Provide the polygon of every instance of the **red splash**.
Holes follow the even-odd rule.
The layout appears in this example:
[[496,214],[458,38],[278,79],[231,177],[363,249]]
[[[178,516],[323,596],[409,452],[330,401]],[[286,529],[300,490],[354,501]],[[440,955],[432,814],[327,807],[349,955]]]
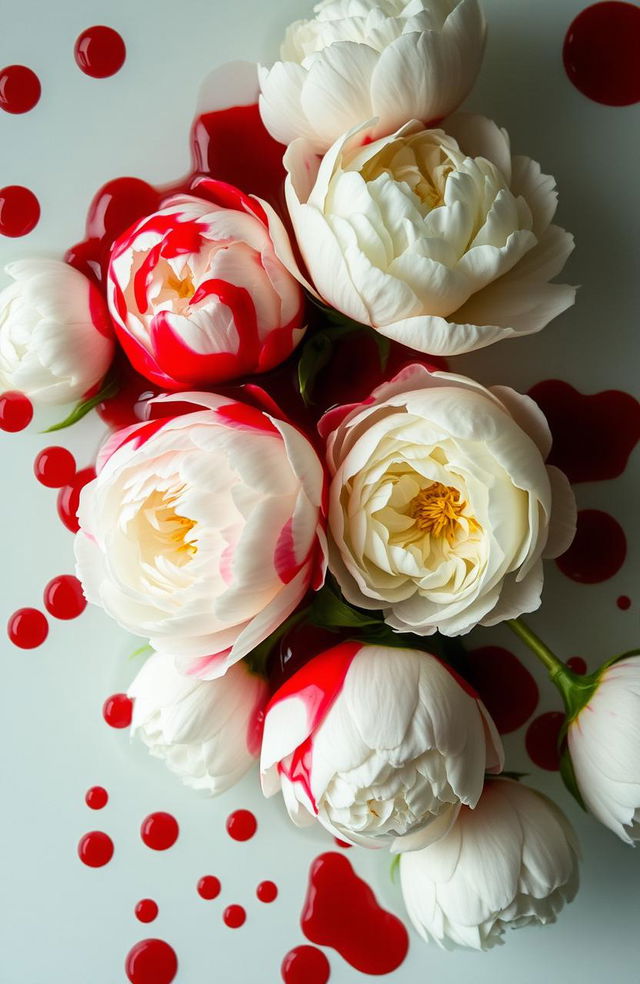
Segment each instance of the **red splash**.
[[246,912],[242,905],[232,904],[225,909],[223,915],[223,920],[226,926],[233,929],[239,928],[246,922]]
[[18,238],[26,235],[34,229],[40,219],[40,206],[37,198],[31,190],[23,186],[13,185],[0,189],[0,234],[12,238]]
[[77,852],[80,859],[85,865],[95,868],[105,866],[111,859],[114,852],[114,845],[109,835],[102,831],[91,831],[84,835],[78,843]]
[[160,939],[146,939],[137,943],[128,953],[125,962],[125,970],[128,980],[133,984],[171,984],[175,977],[178,969],[178,961],[174,949],[167,943]]
[[211,900],[217,898],[221,890],[221,884],[219,879],[216,876],[208,875],[202,877],[197,884],[197,892],[204,900]]
[[465,675],[483,701],[501,734],[505,734],[515,731],[523,725],[535,711],[539,698],[538,687],[533,677],[512,652],[498,646],[488,646],[470,651],[467,656]]
[[31,402],[25,394],[15,391],[8,391],[0,395],[0,430],[11,433],[19,432],[27,427],[33,418],[33,407]]
[[622,595],[617,598],[616,604],[618,608],[623,611],[628,610],[631,606],[632,603],[630,598],[626,595]]
[[141,838],[145,845],[151,849],[158,851],[163,851],[172,847],[178,839],[179,833],[179,825],[172,815],[163,811],[158,811],[147,816],[141,824],[140,833]]
[[96,475],[95,469],[91,466],[77,472],[72,482],[62,487],[59,492],[57,502],[58,515],[62,522],[71,533],[78,533],[79,525],[77,514],[81,492],[85,485],[92,481]]
[[566,717],[563,712],[552,712],[542,714],[531,722],[527,730],[525,738],[526,750],[533,763],[543,769],[556,772],[559,768],[559,761],[560,757],[559,748],[560,733]]
[[126,56],[126,46],[120,34],[112,28],[101,25],[96,25],[86,29],[80,34],[75,42],[74,51],[75,61],[83,73],[93,78],[101,79],[109,77],[117,73],[124,63]]
[[38,481],[43,485],[50,488],[60,488],[71,483],[76,475],[76,462],[70,451],[63,447],[57,446],[51,446],[40,451],[34,462],[34,473]]
[[41,96],[41,86],[37,74],[25,65],[9,65],[0,71],[0,108],[11,114],[24,114],[34,108]]
[[281,967],[281,975],[285,984],[327,984],[330,977],[330,964],[325,954],[314,946],[303,945],[295,948],[288,952],[284,958]]
[[266,903],[271,903],[278,897],[278,889],[276,884],[272,881],[266,880],[259,884],[256,889],[256,895],[259,901]]
[[226,821],[226,828],[227,832],[231,838],[237,841],[246,841],[250,839],[255,835],[257,828],[257,821],[253,813],[248,810],[243,809],[235,811],[229,815]]
[[578,512],[576,536],[568,550],[556,560],[556,564],[565,575],[575,581],[586,584],[600,583],[614,576],[620,569],[625,561],[627,550],[626,538],[622,527],[610,514],[599,510],[587,509]]
[[638,53],[640,49],[640,9],[634,4],[623,2],[601,2],[588,7],[575,18],[568,29],[563,48],[563,59],[566,72],[573,85],[588,98],[608,106],[626,106],[640,101],[640,72],[638,68]]
[[103,704],[102,713],[105,722],[111,727],[117,729],[123,729],[129,727],[131,723],[133,708],[133,700],[125,693],[117,693],[107,698]]
[[14,612],[8,620],[7,630],[10,641],[19,648],[26,649],[35,649],[47,639],[49,628],[46,616],[40,611],[33,608],[25,607]]
[[158,914],[159,909],[157,903],[151,899],[142,899],[135,905],[134,913],[137,919],[143,923],[149,923],[155,920]]
[[88,807],[93,810],[98,810],[102,809],[107,805],[109,797],[106,789],[101,786],[93,786],[85,793],[85,802]]
[[85,610],[87,603],[80,581],[73,575],[61,575],[52,579],[47,585],[44,591],[44,604],[46,609],[53,617],[63,620],[69,620],[77,617]]

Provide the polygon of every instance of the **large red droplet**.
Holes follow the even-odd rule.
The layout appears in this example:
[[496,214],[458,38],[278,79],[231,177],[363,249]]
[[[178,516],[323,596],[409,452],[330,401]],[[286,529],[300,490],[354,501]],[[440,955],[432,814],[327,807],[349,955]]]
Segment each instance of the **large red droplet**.
[[221,889],[221,885],[220,881],[216,876],[208,875],[209,876],[204,876],[197,882],[197,892],[204,900],[213,900],[219,896]]
[[138,920],[143,923],[149,923],[155,920],[159,911],[157,903],[151,899],[142,899],[136,904],[134,912],[135,915]]
[[117,729],[127,728],[131,724],[133,708],[133,700],[125,693],[116,693],[105,700],[102,710],[103,717],[106,723],[111,727]]
[[8,391],[0,395],[0,429],[6,432],[18,432],[26,428],[33,418],[33,407],[31,402],[25,394],[15,391]]
[[246,920],[246,912],[243,906],[235,904],[231,904],[225,909],[223,915],[223,920],[226,926],[233,929],[242,927]]
[[465,676],[479,694],[501,734],[507,734],[521,727],[535,711],[539,698],[538,687],[532,675],[510,651],[500,647],[489,646],[470,651],[467,656],[468,662],[465,668]]
[[327,984],[330,977],[330,964],[325,954],[314,946],[303,945],[295,948],[288,952],[284,958],[281,967],[281,975],[285,984]]
[[76,464],[73,455],[66,448],[58,446],[51,446],[40,451],[34,462],[34,473],[38,481],[43,485],[50,488],[60,488],[72,482],[76,472]]
[[332,947],[352,966],[363,973],[378,975],[390,973],[401,965],[408,951],[409,940],[406,928],[398,918],[380,907],[371,888],[357,876],[346,856],[330,851],[318,857],[311,865],[308,890],[301,918],[302,931],[311,942]]
[[251,839],[257,831],[257,821],[253,813],[248,810],[238,810],[230,814],[226,822],[226,828],[227,832],[231,838],[237,841],[245,841]]
[[114,852],[114,845],[109,835],[102,831],[91,831],[83,836],[79,841],[77,850],[79,858],[85,865],[95,868],[105,866],[111,859]]
[[104,78],[109,77],[117,73],[124,63],[126,56],[126,46],[120,34],[112,28],[100,24],[87,29],[80,34],[75,43],[74,54],[77,65],[86,75],[95,78]]
[[547,712],[534,719],[527,729],[525,740],[526,750],[533,763],[543,769],[550,771],[558,771],[560,759],[559,743],[560,733],[565,720],[565,715],[561,712]]
[[256,895],[259,900],[264,903],[271,903],[278,897],[278,889],[275,883],[267,880],[262,882],[257,886]]
[[81,492],[85,485],[97,477],[94,467],[88,467],[77,472],[71,483],[62,487],[59,492],[57,502],[57,508],[60,519],[70,532],[77,533],[79,529],[79,524],[77,515]]
[[104,808],[107,804],[109,799],[107,790],[101,786],[94,786],[89,789],[85,795],[85,802],[88,807],[93,810],[99,810]]
[[0,189],[0,234],[12,238],[22,237],[32,231],[38,223],[40,216],[40,206],[37,198],[31,190],[23,186],[13,185]]
[[611,106],[626,106],[640,101],[640,71],[638,57],[640,49],[640,9],[634,4],[614,1],[595,4],[586,8],[572,22],[565,38],[563,50],[563,60],[568,77],[577,89],[590,99]]
[[45,607],[50,614],[58,619],[67,620],[78,617],[85,609],[87,604],[80,581],[73,575],[61,575],[52,579],[47,585],[44,592],[44,601]]
[[162,810],[149,815],[143,820],[140,830],[141,837],[146,846],[157,851],[167,850],[175,844],[179,834],[179,825],[172,815]]
[[616,574],[625,562],[627,547],[626,538],[621,526],[610,514],[599,510],[587,509],[578,512],[576,535],[571,545],[565,553],[556,560],[556,564],[566,576],[580,583],[591,584],[602,582]]
[[0,108],[11,114],[23,114],[33,109],[40,99],[41,87],[38,77],[30,68],[22,65],[10,65],[0,71]]
[[13,644],[23,649],[33,649],[38,647],[46,640],[49,629],[48,623],[45,615],[37,609],[26,607],[15,611],[9,619],[7,627],[9,638]]
[[164,941],[159,939],[148,939],[138,942],[129,952],[125,961],[125,972],[131,984],[171,984],[175,977],[178,969],[178,961],[174,949]]

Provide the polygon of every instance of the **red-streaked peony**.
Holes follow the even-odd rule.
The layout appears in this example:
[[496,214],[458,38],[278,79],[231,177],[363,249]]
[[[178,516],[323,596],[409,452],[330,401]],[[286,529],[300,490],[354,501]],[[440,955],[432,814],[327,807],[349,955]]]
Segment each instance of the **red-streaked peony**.
[[346,130],[376,116],[372,133],[376,137],[391,133],[409,119],[435,121],[456,110],[472,86],[482,62],[486,26],[477,0],[325,0],[315,6],[313,19],[296,21],[288,27],[281,49],[281,59],[270,69],[260,68],[261,95],[260,108],[264,124],[275,138],[286,145],[299,136],[307,138],[316,152],[322,153]]
[[364,609],[383,610],[386,622],[396,629],[427,636],[437,630],[451,636],[469,632],[476,624],[491,625],[538,608],[543,581],[542,556],[555,557],[566,549],[575,532],[575,500],[564,474],[545,463],[552,443],[547,422],[534,401],[504,386],[487,389],[468,378],[412,365],[374,391],[362,404],[330,411],[320,424],[327,439],[327,460],[332,478],[329,509],[330,565],[348,601]]
[[109,368],[114,352],[113,329],[104,300],[94,285],[82,274],[64,262],[48,259],[25,259],[12,262],[5,269],[14,282],[0,292],[0,389],[15,389],[26,393],[35,403],[62,404],[82,398],[102,380]]
[[322,505],[324,478],[321,463],[307,439],[292,425],[251,406],[215,394],[185,393],[157,398],[146,405],[148,413],[178,413],[115,432],[100,452],[97,478],[83,489],[78,513],[80,526],[75,545],[78,573],[88,600],[103,607],[121,626],[150,639],[154,649],[175,655],[179,669],[204,679],[215,678],[259,644],[293,611],[309,588],[321,585],[324,574],[324,539]]
[[632,655],[605,668],[593,693],[587,703],[570,723],[567,734],[568,746],[577,785],[585,805],[595,817],[627,843],[634,844],[640,841],[640,657]]
[[335,836],[366,847],[389,847],[395,851],[415,850],[447,831],[462,805],[475,806],[482,792],[485,770],[501,771],[503,746],[484,705],[457,680],[434,656],[415,650],[354,643],[341,644],[313,658],[277,691],[267,706],[261,756],[262,787],[268,797],[281,789],[291,820],[302,826],[316,819]]
[[427,129],[412,121],[390,136],[370,141],[370,124],[347,133],[320,159],[307,139],[294,140],[285,154],[287,201],[298,243],[316,292],[323,301],[358,322],[368,324],[386,336],[419,351],[437,355],[452,355],[480,348],[504,338],[536,332],[574,303],[575,288],[548,282],[561,271],[573,247],[573,237],[551,223],[557,204],[554,179],[542,173],[538,164],[526,157],[512,157],[507,133],[486,118],[462,113],[443,121],[443,129]]
[[180,776],[186,785],[217,795],[234,785],[248,770],[259,754],[262,712],[267,698],[267,684],[262,678],[252,673],[242,661],[230,667],[222,678],[211,680],[202,680],[179,673],[170,654],[153,653],[148,659],[130,686],[128,693],[134,700],[131,732],[140,738],[154,756],[163,759],[170,770]]
[[208,385],[273,368],[289,356],[303,335],[304,304],[301,288],[275,255],[271,234],[287,242],[287,233],[272,209],[268,216],[259,199],[246,195],[229,184],[201,177],[192,182],[193,195],[182,194],[169,197],[158,212],[142,219],[116,240],[112,251],[107,284],[109,305],[120,341],[133,366],[146,377],[171,391]]
[[460,946],[484,951],[502,942],[505,929],[555,922],[557,914],[576,895],[579,879],[578,868],[579,850],[576,835],[562,811],[547,797],[513,780],[500,778],[488,781],[475,809],[462,808],[454,825],[443,838],[420,851],[404,854],[400,860],[401,887],[408,913],[418,933],[426,940],[432,940],[447,949]]

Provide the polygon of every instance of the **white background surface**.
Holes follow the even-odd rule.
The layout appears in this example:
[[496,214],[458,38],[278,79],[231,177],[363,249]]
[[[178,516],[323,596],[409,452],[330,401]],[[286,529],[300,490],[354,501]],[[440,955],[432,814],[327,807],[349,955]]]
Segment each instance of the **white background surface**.
[[[99,711],[106,695],[126,687],[136,668],[125,656],[137,645],[97,610],[88,610],[77,622],[52,622],[48,640],[38,651],[19,651],[0,636],[2,754],[0,984],[122,984],[124,955],[138,939],[158,935],[174,945],[181,965],[175,984],[277,984],[281,959],[290,948],[304,942],[298,920],[310,861],[333,844],[326,835],[299,832],[288,823],[278,802],[262,802],[253,775],[217,801],[206,800],[183,788],[124,733],[106,728]],[[188,169],[188,133],[199,83],[209,70],[229,58],[273,58],[283,26],[309,9],[301,0],[236,0],[232,4],[215,0],[63,0],[55,7],[39,0],[3,1],[0,66],[17,62],[32,66],[42,80],[43,96],[35,111],[20,117],[0,113],[0,185],[23,183],[35,191],[43,208],[39,227],[23,240],[0,239],[0,261],[35,253],[59,254],[82,236],[86,205],[105,180],[125,173],[164,183]],[[539,159],[560,187],[559,221],[576,234],[578,248],[569,266],[569,279],[583,285],[575,308],[538,335],[457,360],[456,366],[487,383],[507,383],[524,390],[540,379],[559,376],[588,392],[619,386],[637,395],[638,217],[637,136],[639,106],[616,110],[589,102],[572,88],[561,67],[564,30],[583,5],[582,0],[485,0],[490,35],[484,68],[469,105],[492,116],[511,132],[513,148]],[[507,740],[508,767],[530,769],[532,783],[556,796],[578,828],[584,853],[581,893],[553,928],[507,934],[507,945],[488,954],[444,953],[413,936],[408,960],[389,980],[397,984],[425,982],[590,982],[637,980],[640,856],[580,813],[554,775],[531,769],[523,750],[523,729]],[[577,486],[579,506],[607,509],[622,522],[628,537],[629,558],[617,577],[597,586],[579,586],[548,567],[543,609],[530,622],[562,656],[583,655],[591,665],[640,641],[638,576],[640,541],[637,517],[638,449],[617,481]],[[0,435],[0,497],[3,539],[0,623],[20,606],[41,606],[41,591],[51,576],[72,571],[72,537],[55,518],[55,492],[37,485],[31,470],[36,452],[54,440],[38,433],[37,421],[22,435]],[[123,33],[129,56],[122,71],[109,80],[91,80],[78,70],[71,55],[76,35],[94,23],[107,23]],[[148,812],[173,811],[182,828],[178,844],[166,853],[150,852],[139,839],[139,824]],[[86,869],[75,855],[79,837],[94,827],[106,830],[115,840],[115,859],[103,869]],[[387,879],[387,856],[353,849],[348,857],[390,907],[399,903]],[[91,461],[100,433],[94,417],[61,436],[83,466]],[[252,841],[237,845],[223,831],[227,813],[244,806],[255,810],[260,828]],[[217,901],[203,902],[194,891],[198,878],[209,873],[220,877],[224,889]],[[529,659],[506,629],[476,631],[474,644],[501,643]],[[161,915],[147,927],[134,920],[133,906],[143,896],[157,900]],[[233,901],[246,906],[249,919],[235,932],[222,925],[222,910]],[[84,792],[100,783],[111,793],[107,809],[94,813],[84,805]],[[365,980],[329,950],[333,984]],[[255,901],[255,885],[267,877],[277,882],[281,894],[272,906]],[[538,712],[559,708],[559,700],[544,683]],[[633,597],[630,612],[619,612],[614,601],[622,592]]]

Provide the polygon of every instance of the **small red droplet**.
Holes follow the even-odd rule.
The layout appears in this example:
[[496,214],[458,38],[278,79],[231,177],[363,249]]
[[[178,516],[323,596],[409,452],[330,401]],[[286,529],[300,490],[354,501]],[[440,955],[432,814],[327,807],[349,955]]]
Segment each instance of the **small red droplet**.
[[91,466],[77,472],[72,482],[68,485],[63,486],[58,493],[57,508],[60,519],[70,532],[77,533],[79,529],[79,524],[77,515],[81,491],[90,482],[96,477],[95,469]]
[[608,0],[588,6],[572,21],[566,36],[563,49],[563,60],[568,77],[577,89],[593,101],[611,106],[626,106],[640,101],[640,73],[638,69],[638,52],[640,48],[640,10],[635,4]]
[[111,727],[117,729],[121,729],[129,727],[131,723],[133,708],[133,700],[128,697],[126,693],[117,693],[107,698],[103,705],[102,712],[105,722]]
[[631,599],[625,595],[620,595],[617,600],[617,606],[620,610],[627,611],[631,606]]
[[18,432],[26,428],[33,418],[33,407],[31,402],[25,394],[15,391],[8,391],[0,395],[0,429],[11,433]]
[[107,834],[101,831],[91,831],[83,836],[80,840],[77,849],[80,860],[87,866],[96,868],[106,865],[112,858],[114,851],[114,847],[113,842]]
[[34,473],[38,481],[43,485],[50,488],[60,488],[71,483],[76,475],[76,462],[70,451],[63,447],[53,446],[46,448],[39,452],[34,462]]
[[576,535],[568,550],[556,559],[556,564],[566,576],[580,583],[589,584],[599,583],[608,579],[618,572],[625,560],[627,551],[626,537],[620,524],[608,512],[592,509],[585,509],[578,512]]
[[315,946],[303,945],[290,950],[284,958],[281,967],[281,975],[285,984],[327,984],[330,977],[330,964],[325,954]]
[[40,206],[37,198],[31,190],[23,186],[13,185],[0,189],[0,234],[12,238],[18,238],[26,235],[34,229],[40,219]]
[[541,768],[550,771],[557,771],[559,767],[560,756],[559,749],[559,736],[565,720],[564,712],[547,712],[534,719],[528,727],[525,738],[526,749],[532,761]]
[[33,608],[26,607],[16,611],[10,618],[8,622],[8,634],[12,643],[22,649],[33,649],[41,645],[47,637],[49,628],[46,616],[40,611]]
[[142,899],[136,904],[134,912],[137,919],[143,923],[149,923],[155,920],[159,911],[157,903],[151,899]]
[[335,840],[336,845],[344,849],[349,849],[353,846],[351,844],[336,837],[334,837],[334,842]]
[[179,834],[179,825],[172,815],[162,811],[149,814],[141,823],[140,834],[142,839],[146,846],[157,851],[167,850],[175,844]]
[[174,979],[178,969],[178,961],[174,949],[164,941],[159,939],[148,939],[138,942],[129,952],[125,961],[125,972],[131,984],[170,984]]
[[0,71],[0,108],[11,114],[23,114],[34,108],[41,96],[41,86],[37,75],[28,67],[21,65],[10,65]]
[[257,886],[256,895],[259,900],[264,903],[271,903],[278,897],[278,890],[277,886],[274,882],[266,880],[262,882]]
[[587,665],[585,661],[582,657],[573,657],[567,660],[567,665],[569,669],[576,673],[580,675],[586,674],[587,670]]
[[85,802],[88,807],[93,810],[98,810],[102,809],[107,805],[109,797],[106,788],[99,786],[94,786],[89,789],[85,795]]
[[229,906],[224,910],[223,917],[224,923],[230,928],[239,928],[246,922],[246,914],[245,909],[240,905],[234,904]]
[[237,841],[246,841],[252,838],[256,832],[257,828],[257,821],[253,813],[247,810],[242,809],[235,811],[228,816],[226,823],[226,828],[227,832],[231,838]]
[[77,65],[86,75],[95,78],[107,78],[117,73],[124,63],[126,56],[126,46],[120,34],[112,28],[100,24],[87,29],[80,34],[75,43],[74,54]]
[[47,585],[44,591],[44,601],[45,607],[50,614],[58,619],[67,620],[78,617],[85,610],[87,603],[80,581],[73,575],[61,575],[52,579]]
[[209,876],[204,876],[197,882],[197,892],[204,900],[213,900],[220,894],[221,888],[220,880],[216,876],[208,875]]

